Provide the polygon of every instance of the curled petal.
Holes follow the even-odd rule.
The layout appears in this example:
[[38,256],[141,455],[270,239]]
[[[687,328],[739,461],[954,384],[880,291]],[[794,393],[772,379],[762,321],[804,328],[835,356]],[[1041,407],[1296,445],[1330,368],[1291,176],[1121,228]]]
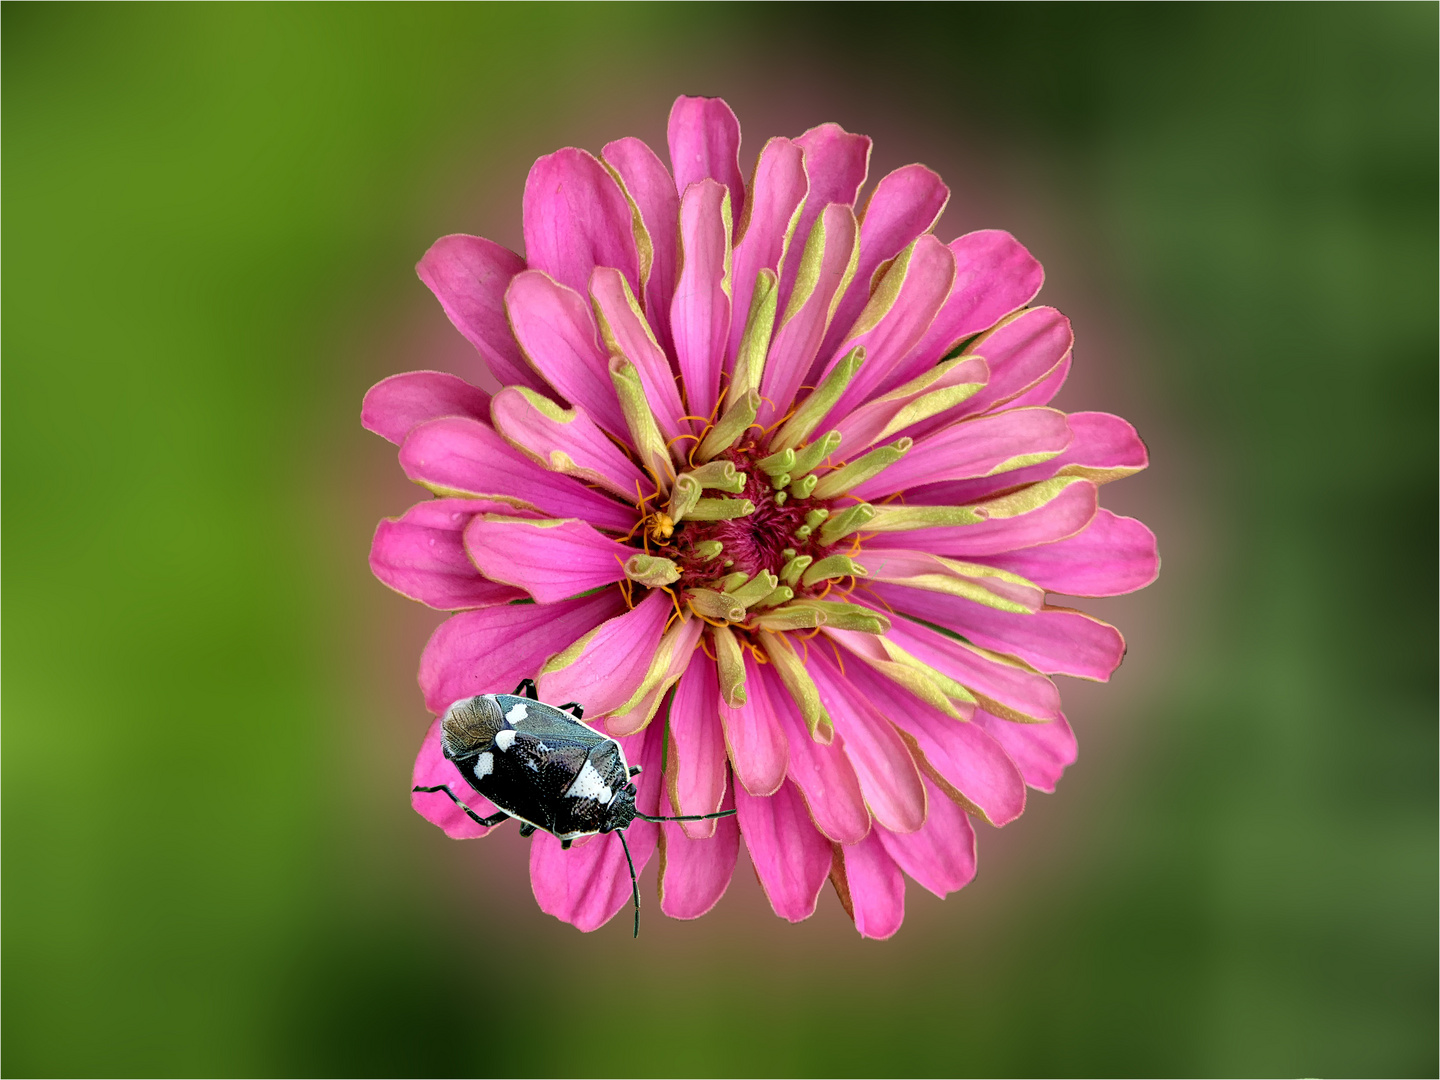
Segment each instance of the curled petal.
[[1066,767],[1076,761],[1078,750],[1075,735],[1063,716],[1043,724],[1018,724],[995,716],[984,710],[977,710],[974,720],[995,738],[1018,767],[1029,786],[1048,793],[1053,792]]
[[400,444],[411,429],[423,422],[443,416],[462,416],[485,422],[490,416],[490,394],[453,375],[431,371],[417,371],[392,376],[379,382],[366,393],[362,409],[362,425],[396,445]]
[[546,468],[603,488],[623,498],[634,499],[637,491],[654,485],[610,440],[578,405],[567,410],[529,390],[512,387],[501,391],[494,399],[492,413],[494,427],[506,440]]
[[[689,424],[681,419],[685,411],[670,362],[640,311],[620,272],[601,266],[595,270],[590,283],[590,293],[607,351],[612,356],[617,353],[631,362],[636,370],[651,410],[664,437],[669,441],[689,431]],[[669,326],[668,309],[665,322]]]
[[668,124],[668,141],[676,188],[681,195],[693,184],[709,178],[716,181],[729,190],[732,215],[738,220],[742,215],[745,202],[744,184],[739,165],[740,125],[731,108],[720,98],[692,97],[682,95],[674,102]]
[[1098,491],[1091,482],[1077,478],[1056,478],[977,504],[973,509],[981,519],[968,524],[940,526],[885,533],[867,541],[867,546],[916,548],[947,556],[972,557],[990,556],[1064,539],[1079,532],[1089,524],[1098,510]]
[[[709,912],[723,895],[731,879],[738,857],[740,834],[736,818],[732,816],[707,822],[715,827],[714,836],[702,839],[691,839],[681,826],[695,823],[667,823],[660,826],[660,902],[662,911],[671,918],[695,919]],[[727,792],[719,809],[732,809],[735,805],[734,792]],[[667,816],[681,811],[673,810],[667,796],[662,796],[662,814]]]
[[[444,785],[479,817],[484,818],[494,814],[499,809],[470,785],[454,765],[444,757],[441,746],[441,721],[438,717],[431,724],[415,762],[412,778],[412,787],[433,787]],[[453,839],[477,838],[487,834],[494,828],[479,825],[443,792],[411,792],[412,806],[418,814],[439,827]]]
[[486,693],[512,693],[522,679],[536,677],[547,658],[562,650],[626,607],[619,589],[609,589],[593,595],[552,605],[510,604],[461,613],[443,622],[433,633],[422,654],[419,678],[427,709],[439,716],[456,700]]
[[640,295],[639,258],[630,205],[617,181],[592,155],[580,149],[566,148],[537,159],[527,178],[523,199],[523,226],[528,265],[583,295],[595,266],[612,266],[623,273],[635,293]]
[[1087,527],[1079,533],[1064,540],[991,556],[984,560],[987,564],[1005,569],[1025,577],[1049,591],[1083,597],[1113,596],[1135,591],[1154,581],[1160,569],[1155,534],[1141,522],[1100,509]]
[[769,797],[751,796],[741,784],[734,787],[739,827],[762,887],[776,914],[792,922],[802,921],[814,913],[819,894],[830,870],[832,859],[832,844],[817,831],[796,786],[785,783]]
[[966,811],[944,794],[934,781],[925,777],[929,810],[924,828],[912,833],[897,834],[881,830],[876,835],[892,859],[920,885],[941,898],[964,887],[974,878],[976,867],[975,835]]
[[626,578],[624,562],[635,550],[607,538],[583,522],[575,519],[532,519],[486,514],[474,517],[464,531],[464,546],[471,560],[486,577],[525,590],[541,604],[553,603]]
[[877,832],[856,844],[836,848],[831,876],[844,906],[862,937],[887,939],[895,934],[903,923],[905,884],[900,868],[888,853]]
[[[678,814],[693,815],[719,812],[726,791],[727,763],[724,735],[719,714],[719,686],[716,665],[705,653],[695,654],[676,687],[669,714],[670,747],[666,768],[668,795]],[[675,826],[693,839],[705,839],[715,834],[716,820],[679,823]]]
[[654,590],[632,610],[609,620],[547,661],[537,682],[541,700],[558,703],[574,701],[584,706],[587,716],[597,718],[611,713],[627,702],[644,680],[672,609],[670,597],[662,591]]
[[370,567],[377,578],[402,595],[441,610],[464,610],[506,603],[525,598],[521,590],[484,578],[464,552],[463,530],[475,515],[493,512],[514,513],[506,504],[482,500],[438,499],[416,505],[398,519],[383,519],[377,528],[370,553]]
[[746,701],[734,709],[717,698],[727,748],[736,779],[753,795],[761,797],[773,794],[784,782],[788,761],[788,742],[780,713],[785,712],[798,719],[798,710],[788,692],[766,680],[762,680],[761,667],[748,651],[744,658],[746,674]]
[[763,149],[757,161],[744,217],[737,226],[733,260],[734,300],[727,356],[733,360],[738,350],[759,271],[767,268],[778,273],[792,242],[809,189],[801,147],[793,140],[772,137]]

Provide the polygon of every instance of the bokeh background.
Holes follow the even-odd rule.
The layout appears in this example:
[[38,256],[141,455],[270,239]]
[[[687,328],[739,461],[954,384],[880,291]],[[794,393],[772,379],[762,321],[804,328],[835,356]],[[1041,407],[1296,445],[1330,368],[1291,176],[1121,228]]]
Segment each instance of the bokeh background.
[[[1436,5],[813,6],[7,6],[3,7],[4,1069],[6,1075],[1436,1075]],[[745,125],[744,170],[765,138],[833,119],[877,138],[871,177],[917,158],[941,170],[955,192],[939,234],[1008,227],[1047,264],[1045,299],[1074,317],[1077,373],[1058,403],[1123,413],[1151,443],[1152,470],[1106,490],[1106,504],[1156,527],[1166,567],[1145,593],[1092,605],[1127,631],[1131,654],[1111,684],[1064,687],[1082,752],[1055,796],[1035,795],[1021,821],[980,835],[980,878],[943,904],[911,885],[907,924],[890,943],[858,941],[828,887],[809,923],[775,920],[744,861],[717,912],[695,924],[664,920],[652,899],[637,943],[624,917],[587,937],[535,910],[518,836],[451,843],[408,809],[410,760],[427,721],[412,672],[436,617],[371,581],[364,562],[374,522],[414,501],[388,446],[358,427],[362,392],[385,373],[426,366],[474,373],[474,359],[411,269],[435,236],[468,230],[520,247],[519,195],[531,160],[552,149],[639,134],[661,148],[668,105],[678,92],[726,95]]]

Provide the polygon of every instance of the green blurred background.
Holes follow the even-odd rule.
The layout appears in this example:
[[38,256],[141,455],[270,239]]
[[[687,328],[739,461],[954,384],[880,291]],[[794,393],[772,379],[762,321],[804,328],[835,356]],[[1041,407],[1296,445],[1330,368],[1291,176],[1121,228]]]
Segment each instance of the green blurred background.
[[[4,1071],[6,1075],[882,1074],[989,1075],[1436,1075],[1436,5],[1229,6],[54,6],[4,5]],[[476,231],[518,247],[523,176],[537,154],[637,133],[659,146],[677,92],[726,95],[746,127],[745,170],[765,137],[833,119],[877,137],[872,177],[912,159],[939,167],[956,192],[939,232],[1009,227],[1047,264],[1046,298],[1075,318],[1078,367],[1059,404],[1126,414],[1152,445],[1151,472],[1106,490],[1106,504],[1155,526],[1167,565],[1147,592],[1091,605],[1128,632],[1131,655],[1110,685],[1064,687],[1083,753],[1059,789],[1002,832],[982,832],[978,881],[943,904],[911,886],[907,925],[890,943],[858,942],[827,887],[817,917],[795,928],[773,918],[744,863],[716,913],[694,924],[663,919],[652,899],[638,944],[620,919],[587,937],[535,910],[515,835],[456,845],[410,812],[405,788],[426,715],[412,679],[419,649],[437,619],[371,581],[364,561],[374,521],[414,501],[387,445],[358,428],[361,393],[383,374],[419,366],[474,372],[469,350],[413,275],[414,260],[443,232]]]

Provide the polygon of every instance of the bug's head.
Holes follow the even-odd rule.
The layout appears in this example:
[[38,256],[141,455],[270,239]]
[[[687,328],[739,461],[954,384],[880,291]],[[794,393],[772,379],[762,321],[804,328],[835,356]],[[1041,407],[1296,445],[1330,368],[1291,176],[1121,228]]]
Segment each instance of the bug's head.
[[442,745],[444,756],[452,760],[480,752],[488,746],[504,723],[500,707],[492,695],[482,695],[454,702],[447,710],[442,721]]
[[617,792],[605,810],[605,816],[600,828],[601,833],[626,829],[638,814],[635,803],[636,788],[634,784],[628,784]]

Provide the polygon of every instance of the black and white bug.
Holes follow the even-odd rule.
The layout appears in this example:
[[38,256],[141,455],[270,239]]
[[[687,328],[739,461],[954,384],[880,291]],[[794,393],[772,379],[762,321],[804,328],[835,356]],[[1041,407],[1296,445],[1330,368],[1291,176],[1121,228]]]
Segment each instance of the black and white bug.
[[630,779],[641,772],[640,766],[628,766],[620,743],[583,723],[583,707],[573,702],[557,707],[540,702],[533,680],[524,679],[513,694],[485,694],[451,704],[442,721],[442,750],[470,785],[501,809],[495,814],[482,819],[445,785],[413,788],[414,792],[443,792],[474,821],[489,828],[513,817],[520,822],[520,835],[529,837],[538,829],[553,834],[567,850],[576,838],[615,831],[620,839],[631,875],[635,936],[639,926],[639,895],[634,868],[623,832],[635,818],[653,822],[708,819],[732,815],[735,809],[704,815],[657,817],[641,813],[635,806],[636,787]]

